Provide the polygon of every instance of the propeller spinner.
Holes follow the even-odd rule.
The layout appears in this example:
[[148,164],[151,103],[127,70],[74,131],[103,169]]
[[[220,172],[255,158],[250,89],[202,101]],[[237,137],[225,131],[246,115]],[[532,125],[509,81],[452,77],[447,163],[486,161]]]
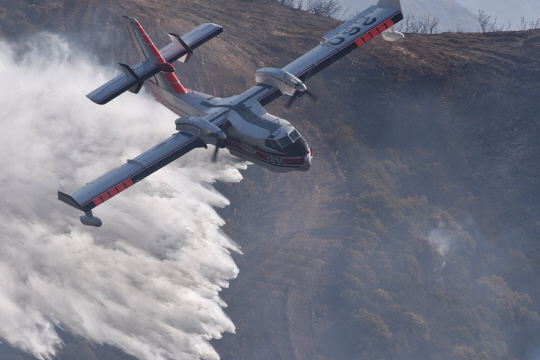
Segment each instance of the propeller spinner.
[[286,108],[290,108],[297,98],[307,94],[309,98],[315,102],[318,102],[319,97],[307,89],[306,85],[298,78],[288,72],[281,69],[273,68],[264,68],[256,71],[256,80],[258,83],[262,82],[270,84],[279,88],[280,91],[284,94],[290,95],[291,98],[285,106]]

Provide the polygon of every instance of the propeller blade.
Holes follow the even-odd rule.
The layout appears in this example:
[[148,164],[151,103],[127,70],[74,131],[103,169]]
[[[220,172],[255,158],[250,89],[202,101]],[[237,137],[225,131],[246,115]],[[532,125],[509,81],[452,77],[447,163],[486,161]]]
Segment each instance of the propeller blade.
[[215,148],[214,154],[213,152],[212,162],[215,163],[217,162],[218,152],[219,152],[219,148],[217,145]]
[[293,94],[290,98],[288,102],[286,103],[285,108],[288,109],[291,107],[298,97],[299,93],[299,91],[298,90],[293,93]]
[[297,98],[298,98],[304,95],[308,95],[308,96],[312,101],[316,102],[320,99],[317,95],[310,91],[309,90],[301,91],[296,90],[287,103],[286,102],[285,108],[289,109],[293,105]]
[[290,109],[294,102],[295,102],[296,98],[295,96],[291,96],[289,100],[285,105],[286,110],[287,109]]
[[308,90],[305,91],[305,92],[312,101],[317,102],[319,99],[319,97],[315,94],[312,92]]
[[225,134],[221,131],[219,131],[216,135],[216,139],[215,150],[212,159],[213,162],[216,163],[218,154],[220,148],[226,148],[227,142],[227,138]]

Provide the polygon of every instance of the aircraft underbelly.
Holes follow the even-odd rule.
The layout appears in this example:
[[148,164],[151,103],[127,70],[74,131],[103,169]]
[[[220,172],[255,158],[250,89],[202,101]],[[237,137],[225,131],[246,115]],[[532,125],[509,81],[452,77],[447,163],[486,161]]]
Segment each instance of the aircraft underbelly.
[[291,157],[276,155],[259,150],[261,149],[256,149],[247,144],[235,142],[228,139],[226,147],[232,155],[233,155],[268,169],[274,172],[281,173],[299,170],[300,171],[308,171],[311,164],[309,159],[308,161],[305,157]]

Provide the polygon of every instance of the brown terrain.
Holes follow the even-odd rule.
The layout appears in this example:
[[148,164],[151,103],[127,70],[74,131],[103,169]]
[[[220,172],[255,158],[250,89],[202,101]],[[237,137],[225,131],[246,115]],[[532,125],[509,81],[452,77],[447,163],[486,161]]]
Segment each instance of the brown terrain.
[[[224,230],[242,246],[244,254],[235,256],[241,275],[222,294],[238,331],[212,342],[223,359],[531,359],[540,343],[539,235],[540,115],[540,31],[480,34],[450,33],[435,35],[408,34],[406,42],[393,45],[377,38],[308,81],[311,90],[322,98],[315,104],[301,98],[291,110],[284,110],[285,98],[268,105],[268,111],[291,121],[306,138],[314,153],[314,165],[308,173],[273,174],[252,165],[240,184],[217,184],[217,188],[228,196],[232,204],[220,212],[227,222]],[[190,64],[177,66],[177,74],[189,87],[222,97],[241,92],[254,83],[254,71],[263,67],[281,67],[318,44],[322,35],[340,23],[335,20],[313,15],[267,1],[214,0],[54,1],[0,1],[0,30],[3,37],[25,41],[25,37],[43,29],[64,35],[106,64],[119,61],[138,62],[119,16],[126,13],[137,18],[159,46],[168,43],[167,32],[185,33],[201,22],[215,22],[225,27],[225,33],[198,49]],[[453,244],[445,256],[435,249],[430,235],[438,228]],[[94,359],[115,358],[98,347]],[[6,346],[2,347],[6,360],[15,358]]]

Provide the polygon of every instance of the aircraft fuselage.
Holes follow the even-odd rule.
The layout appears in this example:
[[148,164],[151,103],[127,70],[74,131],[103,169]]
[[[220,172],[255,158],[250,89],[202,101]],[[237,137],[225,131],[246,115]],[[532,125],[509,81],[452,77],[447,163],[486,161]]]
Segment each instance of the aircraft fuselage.
[[[250,89],[242,94],[226,98],[213,97],[197,92],[189,92],[181,97],[183,103],[192,105],[181,110],[188,115],[204,117],[213,124],[220,127],[227,136],[226,147],[232,155],[236,156],[268,169],[274,172],[307,171],[311,166],[312,152],[306,141],[300,134],[288,121],[268,113],[257,99],[257,95],[268,88],[264,83]],[[205,139],[208,143],[212,143],[212,139]]]

